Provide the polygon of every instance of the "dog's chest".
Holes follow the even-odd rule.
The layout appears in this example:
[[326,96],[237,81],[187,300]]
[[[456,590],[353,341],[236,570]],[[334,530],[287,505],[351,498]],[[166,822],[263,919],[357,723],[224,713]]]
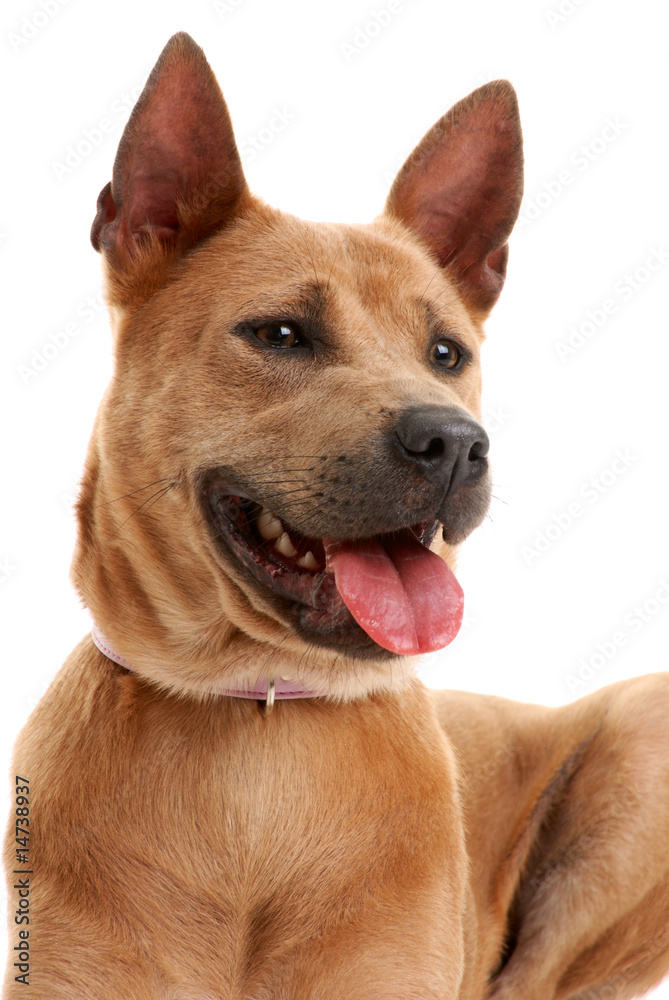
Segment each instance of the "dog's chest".
[[[53,829],[58,847],[48,874],[64,897],[71,875],[61,859],[75,856],[79,917],[105,926],[100,932],[134,941],[140,954],[158,956],[161,975],[175,982],[207,982],[214,965],[241,983],[282,962],[297,950],[351,928],[366,928],[388,913],[395,919],[416,906],[421,893],[443,895],[460,829],[449,762],[438,734],[412,716],[419,705],[393,698],[386,704],[335,706],[316,703],[279,703],[269,718],[261,718],[256,705],[225,699],[208,705],[146,694],[119,712],[113,680],[88,695],[86,723],[63,733],[50,780],[60,783],[61,797],[41,819]],[[68,762],[85,758],[88,762],[87,795],[84,800],[76,789],[76,768]],[[97,887],[102,879],[109,888],[102,913]]]

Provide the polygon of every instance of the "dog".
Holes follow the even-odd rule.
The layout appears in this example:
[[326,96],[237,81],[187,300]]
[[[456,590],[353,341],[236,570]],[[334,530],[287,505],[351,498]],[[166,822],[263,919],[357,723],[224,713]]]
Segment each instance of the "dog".
[[224,99],[201,49],[182,32],[165,47],[123,133],[110,182],[101,192],[90,238],[102,255],[115,340],[115,372],[97,418],[80,491],[73,579],[96,625],[76,647],[20,735],[15,752],[16,802],[6,841],[11,955],[2,996],[40,1000],[484,1000],[598,1000],[638,996],[669,970],[669,674],[655,674],[611,686],[569,706],[551,709],[462,692],[429,692],[414,675],[415,655],[446,646],[460,627],[463,597],[453,571],[459,545],[486,515],[490,493],[488,438],[480,423],[480,352],[484,322],[504,283],[508,242],[522,196],[522,141],[515,93],[506,80],[486,84],[457,104],[428,132],[394,180],[383,214],[369,225],[310,224],[269,207],[248,191]]

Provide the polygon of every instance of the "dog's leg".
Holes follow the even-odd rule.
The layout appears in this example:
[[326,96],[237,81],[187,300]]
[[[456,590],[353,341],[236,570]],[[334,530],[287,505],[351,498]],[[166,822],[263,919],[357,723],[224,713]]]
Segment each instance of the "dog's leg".
[[633,998],[656,984],[669,969],[669,674],[657,674],[614,685],[562,709],[547,709],[450,691],[436,696],[440,720],[460,753],[477,928],[475,954],[471,953],[461,1000],[486,996],[499,1000],[599,1000]]

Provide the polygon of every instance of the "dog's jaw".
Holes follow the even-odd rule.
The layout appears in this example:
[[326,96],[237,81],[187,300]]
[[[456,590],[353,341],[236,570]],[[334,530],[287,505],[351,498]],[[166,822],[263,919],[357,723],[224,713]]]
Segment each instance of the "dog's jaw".
[[[203,506],[213,536],[226,562],[245,573],[244,586],[256,587],[261,598],[265,598],[308,644],[325,646],[361,659],[386,659],[400,652],[391,645],[384,645],[380,621],[370,632],[362,627],[345,602],[333,566],[345,543],[331,539],[307,537],[246,496],[237,495],[215,472],[203,485]],[[374,569],[378,569],[380,560],[389,564],[383,553],[403,544],[419,555],[430,547],[440,526],[437,519],[431,518],[364,542],[360,540],[350,545],[360,562],[364,547],[373,544],[376,558]],[[461,610],[460,606],[454,609],[457,619],[443,637],[449,641],[459,629]],[[401,652],[419,652],[421,648],[411,649],[409,635],[399,636]],[[447,598],[442,615],[449,615]],[[437,649],[445,644],[439,635]],[[459,606],[461,599],[459,592],[456,596]]]
[[[222,572],[219,547],[210,539],[204,519],[190,544],[175,544],[162,551],[159,564],[155,556],[155,520],[146,533],[146,519],[131,514],[141,506],[143,495],[124,503],[122,512],[101,498],[122,494],[124,487],[100,469],[93,444],[78,504],[80,528],[71,577],[98,626],[117,652],[132,664],[133,671],[165,691],[201,698],[222,694],[232,688],[253,689],[267,675],[293,681],[321,696],[343,702],[381,693],[402,690],[415,676],[415,657],[399,656],[383,650],[369,640],[367,648],[334,648],[309,642],[286,623],[286,613],[273,615],[264,595],[233,571]],[[178,540],[180,523],[200,514],[189,501],[186,491],[177,484],[151,502],[164,503],[159,528]],[[437,534],[432,547],[455,568],[456,549],[445,544]],[[149,489],[150,498],[170,483]],[[119,520],[129,519],[120,533]]]
[[[268,612],[267,602],[229,573],[221,572],[220,553],[210,538],[202,514],[179,483],[157,497],[163,504],[160,528],[177,540],[183,523],[194,520],[199,528],[186,543],[161,549],[160,561],[156,561],[155,536],[134,512],[141,506],[143,493],[118,505],[108,503],[107,498],[129,492],[111,469],[101,470],[96,440],[92,441],[78,502],[79,531],[71,578],[101,632],[138,675],[164,691],[200,698],[222,695],[232,688],[252,689],[269,676],[291,680],[321,696],[338,701],[350,701],[370,694],[402,690],[416,674],[411,658],[391,656],[392,665],[382,656],[366,659],[309,644]],[[147,496],[155,498],[166,484],[150,488]],[[119,533],[119,519],[127,522]]]

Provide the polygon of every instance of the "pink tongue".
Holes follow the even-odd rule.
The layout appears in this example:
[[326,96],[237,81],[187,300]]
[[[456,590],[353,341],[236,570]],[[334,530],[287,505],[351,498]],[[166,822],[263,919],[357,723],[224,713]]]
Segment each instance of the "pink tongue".
[[454,639],[462,623],[464,599],[462,590],[453,573],[441,558],[421,544],[412,534],[406,532],[401,535],[384,538],[383,543],[373,539],[348,543],[323,539],[328,569],[333,572],[338,591],[355,620],[382,647],[400,654],[424,653],[442,648]]

